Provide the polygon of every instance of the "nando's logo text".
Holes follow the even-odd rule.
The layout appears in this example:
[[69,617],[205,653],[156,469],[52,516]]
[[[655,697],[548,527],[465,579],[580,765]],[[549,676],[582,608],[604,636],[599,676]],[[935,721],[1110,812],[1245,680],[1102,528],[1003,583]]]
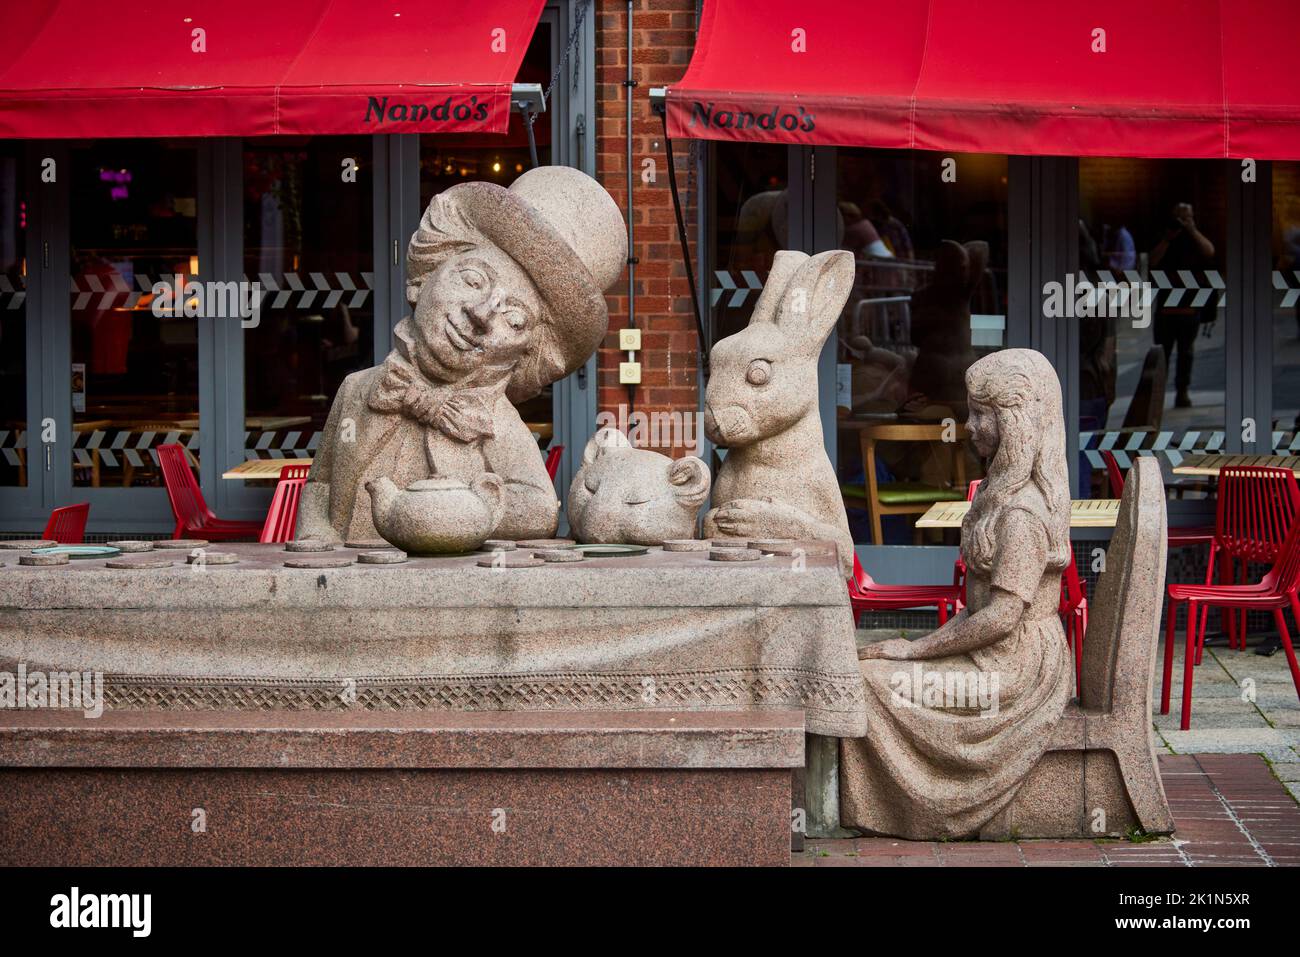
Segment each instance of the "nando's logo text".
[[487,119],[489,111],[488,103],[479,101],[478,96],[470,96],[468,100],[457,101],[456,97],[449,95],[443,101],[430,104],[401,102],[390,103],[390,97],[369,96],[364,122],[399,122],[418,123],[426,120],[466,122],[472,120],[481,122]]
[[791,132],[812,132],[815,128],[815,117],[801,106],[797,107],[797,112],[791,112],[778,105],[769,112],[758,112],[727,110],[715,110],[713,101],[706,104],[695,101],[692,106],[691,120],[688,125],[693,127],[700,123],[706,128],[727,129],[740,129],[755,128],[768,131],[782,129]]

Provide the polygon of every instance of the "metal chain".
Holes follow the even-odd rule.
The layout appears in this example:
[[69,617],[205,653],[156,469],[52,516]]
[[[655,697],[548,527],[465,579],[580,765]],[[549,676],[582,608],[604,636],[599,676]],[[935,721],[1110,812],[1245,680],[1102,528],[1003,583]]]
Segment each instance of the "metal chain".
[[549,105],[551,101],[551,95],[570,53],[573,49],[581,30],[585,16],[593,1],[587,0],[579,10],[572,30],[551,77],[544,95],[544,102]]

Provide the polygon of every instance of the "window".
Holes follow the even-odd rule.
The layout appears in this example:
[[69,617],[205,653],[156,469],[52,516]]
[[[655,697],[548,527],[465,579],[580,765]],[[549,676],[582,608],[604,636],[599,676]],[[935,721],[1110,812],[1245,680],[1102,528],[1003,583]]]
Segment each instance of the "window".
[[335,394],[346,376],[374,364],[373,164],[371,139],[363,135],[245,140],[243,150],[244,226],[244,271],[247,279],[261,283],[261,307],[258,325],[245,329],[245,453],[256,457],[310,455],[315,434],[323,427]]
[[1225,341],[1224,303],[1227,202],[1222,163],[1211,161],[1082,158],[1079,162],[1079,280],[1099,289],[1091,309],[1075,309],[1080,328],[1078,382],[1082,496],[1110,496],[1101,450],[1111,450],[1124,470],[1141,451],[1157,455],[1165,471],[1166,484],[1181,494],[1204,495],[1206,483],[1179,479],[1169,472],[1187,455],[1220,449],[1225,419]]
[[26,246],[27,210],[21,172],[21,149],[8,145],[0,149],[0,486],[28,486],[27,418],[26,283]]
[[154,296],[155,284],[188,284],[201,275],[197,244],[197,158],[195,146],[152,140],[100,140],[73,148],[70,195],[71,269],[71,416],[73,439],[71,467],[74,487],[125,487],[162,484],[151,449],[166,442],[178,442],[199,455],[198,323],[204,321],[165,297]]
[[[1271,345],[1272,367],[1272,447],[1276,455],[1295,455],[1300,449],[1300,346],[1300,162],[1274,162],[1272,166],[1273,215],[1272,220],[1272,282],[1271,343],[1258,344],[1266,347]],[[1248,356],[1253,360],[1259,355],[1259,349],[1248,347]]]
[[[852,251],[856,262],[855,283],[836,330],[838,472],[855,541],[875,544],[921,541],[912,523],[936,501],[965,499],[968,481],[982,477],[981,463],[963,438],[967,407],[965,371],[975,360],[1006,345],[1008,239],[1007,159],[999,155],[948,156],[918,151],[839,149],[836,157],[836,231],[840,248]],[[874,458],[874,488],[866,469]]]

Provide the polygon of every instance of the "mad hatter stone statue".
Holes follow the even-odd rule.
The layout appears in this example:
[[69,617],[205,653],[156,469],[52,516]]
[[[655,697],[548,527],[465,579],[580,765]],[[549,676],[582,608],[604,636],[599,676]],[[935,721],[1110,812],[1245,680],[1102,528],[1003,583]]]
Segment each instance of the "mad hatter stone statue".
[[400,489],[429,478],[448,479],[471,485],[494,473],[502,488],[500,516],[491,536],[516,539],[550,537],[557,531],[558,503],[536,443],[511,402],[523,401],[584,364],[607,331],[608,315],[603,293],[620,275],[627,257],[623,215],[596,180],[570,167],[540,167],[520,176],[509,189],[485,182],[459,184],[433,197],[407,250],[407,297],[415,313],[394,327],[395,347],[381,365],[347,376],[335,398],[301,501],[297,537],[352,540],[378,538],[367,485],[387,478]]

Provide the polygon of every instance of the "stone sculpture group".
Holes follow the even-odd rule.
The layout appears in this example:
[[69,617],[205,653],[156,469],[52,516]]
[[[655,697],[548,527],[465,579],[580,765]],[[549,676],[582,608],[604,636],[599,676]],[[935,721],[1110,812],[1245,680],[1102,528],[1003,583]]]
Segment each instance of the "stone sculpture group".
[[[1127,576],[1139,565],[1161,576],[1163,501],[1150,469],[1138,470],[1120,519],[1133,527],[1097,596],[1110,625],[1109,658],[1096,660],[1094,699],[1067,715],[1075,678],[1057,611],[1060,576],[1070,559],[1069,490],[1060,385],[1048,360],[1032,350],[1008,349],[963,365],[972,445],[991,465],[962,527],[961,551],[968,570],[968,607],[919,641],[896,639],[865,646],[860,652],[868,734],[841,742],[840,798],[845,826],[914,839],[959,838],[1022,824],[1058,836],[1086,835],[1088,801],[1116,806],[1115,818],[1158,830],[1169,823],[1139,703],[1143,675],[1116,677],[1117,661],[1150,672],[1151,656],[1121,650],[1146,640],[1153,610]],[[480,182],[455,186],[432,200],[408,249],[409,297],[415,313],[395,327],[396,346],[382,365],[347,377],[335,399],[303,496],[297,537],[337,541],[381,538],[417,554],[466,553],[492,539],[544,539],[556,535],[559,505],[534,440],[513,406],[586,362],[608,331],[604,293],[623,271],[627,250],[621,213],[600,185],[577,170],[550,166],[525,173],[508,189]],[[817,363],[855,282],[855,256],[844,250],[814,254],[778,251],[748,327],[713,345],[704,414],[708,438],[727,449],[702,521],[699,512],[711,495],[707,463],[634,448],[618,430],[603,429],[588,442],[568,496],[568,526],[580,542],[653,545],[676,539],[706,538],[816,540],[834,543],[843,575],[853,573],[854,546],[834,468],[825,453],[817,402]],[[1130,715],[1123,734],[1111,733],[1118,774],[1083,774],[1086,745],[1057,733],[1120,712]],[[925,682],[925,674],[974,676],[995,690],[995,703],[918,700],[901,685]],[[1037,812],[1043,805],[1072,808],[1063,818]]]

